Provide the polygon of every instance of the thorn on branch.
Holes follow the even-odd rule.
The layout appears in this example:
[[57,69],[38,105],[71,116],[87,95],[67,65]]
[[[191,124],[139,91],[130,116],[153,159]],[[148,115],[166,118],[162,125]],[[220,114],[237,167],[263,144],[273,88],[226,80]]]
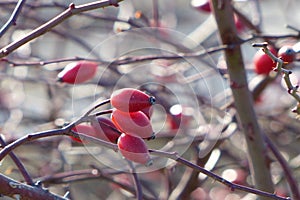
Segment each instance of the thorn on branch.
[[75,5],[76,4],[72,3],[69,5],[69,9],[72,9],[70,10],[75,9]]

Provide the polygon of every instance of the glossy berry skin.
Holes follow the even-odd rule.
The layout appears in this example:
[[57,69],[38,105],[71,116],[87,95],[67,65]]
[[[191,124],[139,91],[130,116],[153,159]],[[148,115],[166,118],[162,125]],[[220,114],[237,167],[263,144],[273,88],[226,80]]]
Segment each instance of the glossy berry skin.
[[117,90],[113,92],[110,99],[111,99],[111,105],[117,109],[122,111],[125,112],[136,112],[148,107],[149,107],[155,103],[155,97],[149,95],[139,90],[131,88],[122,88],[124,89]]
[[[91,126],[86,124],[79,124],[72,128],[72,131],[86,135],[96,137],[96,133],[95,129]],[[74,139],[74,141],[82,143],[83,141],[79,138],[77,138],[70,136],[73,141]]]
[[284,46],[280,48],[278,52],[278,57],[282,59],[285,62],[289,63],[294,61],[295,59],[296,53],[293,49],[293,47],[288,46]]
[[94,62],[86,61],[80,61],[76,62],[73,62],[69,64],[57,75],[58,81],[67,83],[72,84],[76,84],[85,82],[93,78],[95,75],[97,71],[98,64]]
[[115,109],[111,114],[111,118],[115,125],[124,133],[139,137],[146,138],[151,138],[155,135],[154,134],[149,118],[142,112],[141,111],[128,113],[129,112],[123,112],[119,110]]
[[110,119],[102,117],[98,117],[90,122],[92,126],[95,130],[97,137],[97,138],[114,143],[117,143],[117,141],[121,133],[120,132],[115,125]]
[[143,112],[148,118],[150,120],[153,113],[153,107],[152,106],[145,108],[140,111]]
[[150,155],[147,148],[146,144],[142,138],[133,136],[128,134],[122,133],[118,140],[118,142],[117,144],[120,151],[123,156],[129,160],[135,162],[140,163],[146,165],[150,165],[152,162]]
[[[266,54],[261,50],[260,50],[258,51],[257,51],[254,57],[253,61],[255,69],[255,71],[257,74],[261,74],[268,75],[270,71],[271,71],[276,67],[276,63]],[[272,48],[270,50],[276,57],[277,53],[276,50]]]

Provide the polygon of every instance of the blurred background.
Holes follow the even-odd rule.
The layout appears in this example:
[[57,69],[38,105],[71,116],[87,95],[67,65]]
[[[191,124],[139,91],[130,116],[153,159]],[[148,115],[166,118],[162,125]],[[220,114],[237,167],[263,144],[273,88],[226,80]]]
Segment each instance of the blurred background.
[[[177,151],[187,159],[198,164],[235,183],[251,186],[247,156],[244,139],[237,122],[230,89],[228,87],[228,76],[213,15],[201,7],[201,0],[183,1],[175,0],[125,0],[117,7],[108,7],[87,12],[73,16],[38,38],[24,45],[0,61],[0,127],[1,133],[7,142],[11,142],[29,133],[58,128],[75,119],[97,102],[107,99],[114,90],[126,87],[139,88],[155,96],[157,100],[151,120],[157,137],[154,141],[146,141],[150,148],[169,151]],[[37,140],[17,148],[15,152],[24,163],[30,174],[35,180],[39,180],[53,192],[62,195],[70,191],[69,199],[134,199],[133,179],[119,154],[93,145],[84,145],[74,142],[68,137],[61,136]],[[254,88],[265,77],[254,72],[253,57],[259,49],[252,47],[252,43],[266,41],[264,36],[290,36],[267,38],[278,49],[284,45],[293,46],[296,51],[300,26],[298,9],[300,2],[296,0],[236,0],[232,2],[237,12],[236,26],[239,35],[243,40],[242,49],[250,87]],[[193,172],[183,166],[165,159],[155,158],[156,163],[150,168],[137,165],[145,199],[176,199],[178,192],[183,195],[182,199],[212,200],[256,199],[255,195],[234,191],[201,174]],[[289,164],[298,181],[300,172],[299,121],[291,110],[296,106],[296,102],[287,92],[284,81],[279,77],[263,90],[255,106],[262,129],[273,141]],[[15,24],[0,39],[1,48],[22,37],[68,8],[69,4],[81,5],[92,1],[75,1],[27,0]],[[57,75],[67,64],[84,59],[95,61],[99,63],[96,77],[86,83],[73,85],[57,82]],[[270,164],[277,195],[290,195],[282,169],[271,153]],[[0,4],[0,25],[6,24],[18,1],[3,0]],[[12,161],[8,157],[1,162],[0,172],[10,177],[23,181],[22,177]],[[300,75],[299,64],[297,60],[288,65],[292,71],[293,83],[297,84]],[[72,176],[62,178],[57,176],[67,172],[71,172]],[[286,28],[287,23],[296,29]],[[73,169],[81,175],[72,174]],[[184,177],[188,177],[186,183]]]

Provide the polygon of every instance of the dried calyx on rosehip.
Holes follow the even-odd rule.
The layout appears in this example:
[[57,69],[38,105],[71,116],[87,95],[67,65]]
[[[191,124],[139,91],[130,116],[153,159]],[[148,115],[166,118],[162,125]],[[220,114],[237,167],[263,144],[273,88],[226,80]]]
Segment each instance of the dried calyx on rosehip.
[[155,97],[149,95],[139,90],[131,88],[122,88],[124,89],[120,89],[113,92],[110,99],[111,101],[111,105],[115,108],[124,112],[136,112],[151,106],[155,103]]
[[70,63],[57,75],[57,79],[59,82],[63,82],[71,84],[76,84],[85,82],[93,78],[95,75],[97,71],[98,64],[94,62],[88,61],[77,61],[79,62],[74,62]]
[[151,165],[152,164],[152,160],[148,151],[148,148],[145,142],[142,138],[133,136],[128,134],[122,133],[118,140],[118,147],[122,155],[127,159],[131,161],[143,164],[147,166]]
[[121,133],[115,125],[110,119],[99,116],[97,117],[91,121],[91,124],[94,129],[95,129],[97,138],[114,143],[117,143],[117,141]]

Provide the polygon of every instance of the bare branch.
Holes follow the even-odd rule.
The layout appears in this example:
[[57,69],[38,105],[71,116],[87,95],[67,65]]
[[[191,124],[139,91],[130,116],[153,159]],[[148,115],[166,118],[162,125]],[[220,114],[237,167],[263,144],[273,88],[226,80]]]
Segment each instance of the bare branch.
[[0,30],[0,39],[3,36],[10,27],[11,25],[15,25],[16,23],[17,18],[19,15],[26,1],[27,0],[19,0],[11,16],[8,21],[4,24]]
[[49,31],[53,28],[67,19],[72,16],[80,13],[96,9],[105,7],[113,5],[117,7],[117,3],[122,1],[124,0],[116,0],[116,2],[112,3],[112,0],[108,0],[106,1],[100,1],[102,2],[97,1],[77,6],[73,5],[75,4],[70,4],[69,8],[68,8],[60,14],[55,17],[39,27],[32,31],[28,34],[22,38],[0,49],[0,58],[1,58],[9,54],[21,46],[38,37],[44,34]]

